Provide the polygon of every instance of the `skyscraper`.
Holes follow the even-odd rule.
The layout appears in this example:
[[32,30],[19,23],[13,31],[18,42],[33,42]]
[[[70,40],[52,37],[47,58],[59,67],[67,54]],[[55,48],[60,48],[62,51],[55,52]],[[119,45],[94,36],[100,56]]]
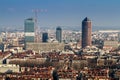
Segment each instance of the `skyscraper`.
[[85,48],[87,46],[91,46],[91,37],[92,29],[91,20],[86,17],[82,22],[82,48]]
[[59,27],[57,27],[56,30],[56,39],[58,42],[62,42],[62,29]]
[[120,32],[118,32],[118,42],[120,42]]
[[45,31],[42,35],[42,42],[47,42],[48,38],[48,33],[46,32]]
[[24,24],[25,38],[25,42],[34,42],[35,34],[34,27],[35,29],[35,20],[33,18],[29,18],[25,20]]

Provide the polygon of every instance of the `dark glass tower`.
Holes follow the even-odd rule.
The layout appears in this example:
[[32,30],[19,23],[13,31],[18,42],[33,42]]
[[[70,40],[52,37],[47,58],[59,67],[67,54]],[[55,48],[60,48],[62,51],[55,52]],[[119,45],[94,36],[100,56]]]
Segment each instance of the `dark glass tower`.
[[42,35],[42,42],[47,42],[48,38],[48,33],[46,32],[45,31]]
[[56,30],[56,39],[58,42],[62,42],[62,29],[59,27],[57,27]]
[[85,48],[87,46],[91,46],[91,39],[92,27],[91,20],[86,17],[82,22],[82,48]]
[[34,30],[35,26],[35,20],[33,18],[29,18],[25,20],[24,24],[25,38],[25,42],[34,42],[35,32]]

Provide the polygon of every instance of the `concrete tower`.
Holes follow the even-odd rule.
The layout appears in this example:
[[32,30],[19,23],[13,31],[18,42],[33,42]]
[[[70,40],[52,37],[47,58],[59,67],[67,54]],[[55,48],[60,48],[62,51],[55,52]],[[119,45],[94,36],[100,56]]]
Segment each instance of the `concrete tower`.
[[92,40],[91,39],[92,27],[91,20],[86,17],[82,22],[82,48],[85,48],[87,46],[91,46],[92,45],[91,42]]
[[118,42],[120,42],[120,32],[118,32]]

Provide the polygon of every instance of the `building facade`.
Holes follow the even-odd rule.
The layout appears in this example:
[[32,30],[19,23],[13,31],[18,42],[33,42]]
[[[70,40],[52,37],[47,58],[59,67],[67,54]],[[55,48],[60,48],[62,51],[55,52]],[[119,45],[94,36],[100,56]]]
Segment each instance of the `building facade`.
[[92,42],[91,38],[92,28],[91,20],[86,17],[82,22],[82,48],[85,48],[87,46],[91,46],[91,40]]
[[62,42],[62,31],[61,27],[57,27],[56,30],[56,39],[58,42]]
[[25,40],[26,44],[28,42],[34,42],[35,34],[35,29],[34,31],[35,27],[35,20],[33,18],[29,18],[25,20],[24,25],[25,36]]

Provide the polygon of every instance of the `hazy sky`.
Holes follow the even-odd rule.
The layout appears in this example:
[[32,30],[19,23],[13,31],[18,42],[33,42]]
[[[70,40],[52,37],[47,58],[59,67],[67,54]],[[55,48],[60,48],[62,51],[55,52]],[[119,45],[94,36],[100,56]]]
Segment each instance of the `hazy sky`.
[[90,18],[92,20],[92,24],[95,26],[120,26],[120,0],[0,0],[0,26],[12,27],[13,26],[19,27],[23,27],[24,23],[24,19],[31,17],[34,17],[34,13],[32,11],[33,9],[46,10],[48,11],[40,11],[38,14],[39,27],[40,26],[44,27],[47,26],[81,26],[81,22],[86,16]]

